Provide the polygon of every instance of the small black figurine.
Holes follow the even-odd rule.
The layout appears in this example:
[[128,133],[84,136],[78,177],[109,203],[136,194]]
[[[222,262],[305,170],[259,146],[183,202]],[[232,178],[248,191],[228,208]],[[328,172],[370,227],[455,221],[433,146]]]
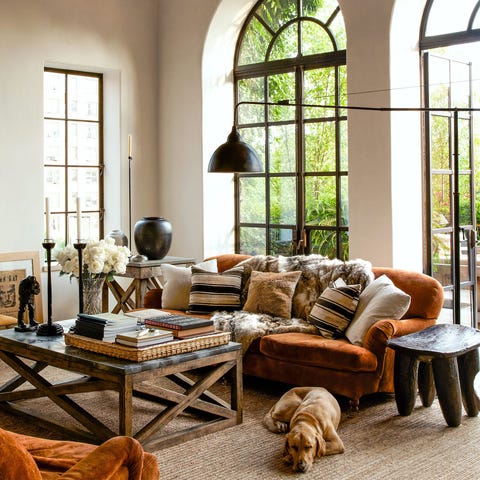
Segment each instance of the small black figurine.
[[[34,275],[28,276],[19,283],[19,308],[17,321],[18,325],[15,329],[17,331],[35,331],[38,325],[34,317],[35,313],[34,296],[40,294],[40,286]],[[23,319],[26,308],[28,308],[29,323],[28,327],[25,323]]]

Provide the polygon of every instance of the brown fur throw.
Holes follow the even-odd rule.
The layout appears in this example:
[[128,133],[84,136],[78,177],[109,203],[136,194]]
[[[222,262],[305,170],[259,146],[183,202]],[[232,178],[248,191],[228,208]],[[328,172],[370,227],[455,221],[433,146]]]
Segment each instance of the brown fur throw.
[[363,290],[373,279],[373,275],[371,263],[362,259],[344,261],[313,254],[311,255],[301,255],[289,257],[279,256],[269,256],[257,255],[238,264],[244,266],[244,270],[242,282],[241,305],[245,304],[247,298],[251,272],[253,270],[268,272],[280,272],[301,271],[302,273],[296,287],[292,302],[292,317],[307,319],[311,309],[322,292],[337,279],[341,277],[347,284],[360,284]]
[[318,333],[316,327],[301,319],[295,318],[287,319],[279,317],[273,317],[269,315],[252,313],[245,311],[236,311],[232,312],[217,312],[212,316],[217,330],[226,331],[231,331],[231,340],[242,344],[243,353],[245,353],[253,341],[257,338],[266,335],[276,333],[299,332],[310,333],[314,334]]
[[289,257],[257,255],[240,263],[244,268],[242,283],[242,295],[241,302],[244,306],[249,291],[251,271],[279,272],[301,271],[302,274],[297,284],[292,301],[292,319],[287,319],[263,314],[251,313],[246,311],[220,312],[215,313],[212,318],[218,330],[232,331],[232,340],[242,343],[244,353],[255,338],[270,334],[292,332],[318,333],[317,329],[306,321],[311,310],[322,291],[340,277],[348,284],[360,284],[363,288],[373,280],[373,274],[370,262],[360,259],[348,261],[333,259],[319,255],[305,255]]

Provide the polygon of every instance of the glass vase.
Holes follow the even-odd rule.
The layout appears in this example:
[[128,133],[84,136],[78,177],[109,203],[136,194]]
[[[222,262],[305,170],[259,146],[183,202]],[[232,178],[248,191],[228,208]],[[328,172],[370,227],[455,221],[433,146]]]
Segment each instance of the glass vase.
[[96,277],[86,276],[82,278],[83,284],[83,313],[92,314],[97,314],[102,312],[103,285],[105,281],[106,275],[101,275]]

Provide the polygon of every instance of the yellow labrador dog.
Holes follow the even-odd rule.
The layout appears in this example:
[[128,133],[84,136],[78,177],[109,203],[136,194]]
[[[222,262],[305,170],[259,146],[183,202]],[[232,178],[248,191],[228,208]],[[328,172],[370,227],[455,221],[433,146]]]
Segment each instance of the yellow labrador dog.
[[336,399],[323,387],[297,387],[286,392],[264,417],[264,423],[271,432],[287,432],[283,456],[285,461],[292,465],[293,470],[304,473],[309,470],[315,459],[327,455],[344,453],[344,444],[336,432],[341,418],[341,409]]

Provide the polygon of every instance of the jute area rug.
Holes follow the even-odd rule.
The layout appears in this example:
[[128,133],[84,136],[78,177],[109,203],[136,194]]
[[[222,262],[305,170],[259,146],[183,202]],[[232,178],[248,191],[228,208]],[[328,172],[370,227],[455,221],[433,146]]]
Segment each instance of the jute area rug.
[[[469,479],[480,478],[480,416],[476,418],[463,417],[461,426],[456,428],[447,427],[436,399],[430,408],[422,407],[419,399],[411,416],[403,417],[398,415],[393,396],[373,396],[362,399],[359,412],[352,416],[347,415],[346,401],[340,399],[343,413],[339,433],[345,445],[345,453],[319,459],[307,474],[294,473],[282,460],[283,435],[269,432],[262,424],[262,417],[288,387],[273,383],[246,378],[244,387],[244,422],[240,425],[169,448],[153,452],[157,456],[162,480],[219,480],[258,479],[267,480],[300,478],[304,480],[332,479],[339,480],[382,480],[389,478],[396,480]],[[77,401],[114,426],[117,421],[115,407],[118,397],[112,391],[99,393],[75,395]],[[0,426],[21,433],[59,439],[66,438],[58,432],[47,430],[33,423],[0,410]],[[73,421],[44,399],[39,399],[30,407],[68,423]],[[148,403],[138,400],[134,406],[140,422],[158,412]],[[215,393],[228,400],[228,387],[221,385],[215,387]],[[10,377],[7,367],[1,365],[0,370],[0,381]],[[188,414],[179,419],[179,425],[195,422]],[[52,369],[52,380],[62,375]]]

